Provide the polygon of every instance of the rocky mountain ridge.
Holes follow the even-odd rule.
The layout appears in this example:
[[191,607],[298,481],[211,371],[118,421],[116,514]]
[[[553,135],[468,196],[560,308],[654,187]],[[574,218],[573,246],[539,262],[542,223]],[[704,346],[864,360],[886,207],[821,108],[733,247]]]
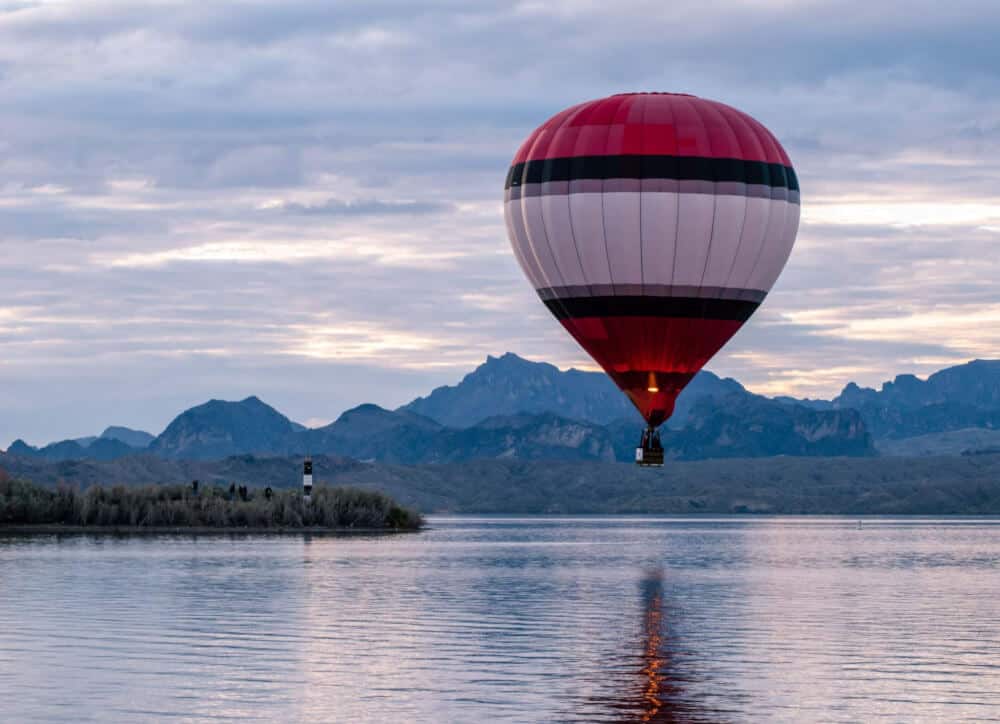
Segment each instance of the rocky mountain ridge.
[[[393,411],[368,403],[347,411],[327,426],[307,430],[254,396],[235,403],[215,399],[179,414],[158,437],[125,428],[108,428],[100,437],[68,440],[36,449],[16,440],[7,453],[55,462],[76,459],[110,460],[146,452],[168,459],[214,460],[241,454],[268,455],[333,454],[392,463],[445,463],[478,459],[631,460],[642,423],[636,412],[604,373],[559,369],[549,364],[532,362],[508,353],[489,359],[455,385],[442,387]],[[678,399],[677,411],[662,435],[668,459],[825,455],[864,456],[877,454],[875,442],[884,455],[899,450],[971,452],[986,439],[983,432],[1000,428],[1000,362],[979,360],[937,372],[926,380],[903,374],[876,390],[848,384],[834,400],[770,399],[752,394],[736,381],[701,372]],[[919,446],[891,442],[920,436]]]

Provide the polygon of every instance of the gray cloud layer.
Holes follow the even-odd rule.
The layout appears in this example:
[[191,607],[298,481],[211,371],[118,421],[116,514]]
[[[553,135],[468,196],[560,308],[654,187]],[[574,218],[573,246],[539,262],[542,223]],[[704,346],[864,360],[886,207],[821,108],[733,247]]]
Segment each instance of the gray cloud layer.
[[1000,230],[1000,7],[994,2],[910,3],[895,14],[882,4],[855,2],[507,2],[290,2],[283,3],[0,3],[0,397],[0,444],[19,434],[35,441],[86,434],[112,422],[159,430],[180,407],[208,398],[258,394],[300,419],[328,419],[361,400],[393,405],[456,377],[488,354],[509,350],[570,365],[588,362],[534,299],[509,253],[498,200],[506,167],[520,140],[540,122],[569,103],[622,90],[684,90],[731,103],[755,115],[784,141],[802,177],[805,213],[799,243],[785,274],[761,312],[712,365],[766,393],[833,394],[846,379],[872,384],[898,371],[926,372],[949,363],[1000,352],[1000,305],[993,259]]

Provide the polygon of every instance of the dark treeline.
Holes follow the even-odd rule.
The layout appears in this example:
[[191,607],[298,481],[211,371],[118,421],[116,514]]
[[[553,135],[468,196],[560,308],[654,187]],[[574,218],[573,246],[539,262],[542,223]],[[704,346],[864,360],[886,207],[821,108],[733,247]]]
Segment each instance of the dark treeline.
[[82,490],[62,485],[55,489],[45,488],[23,481],[0,478],[0,526],[62,525],[131,528],[164,528],[183,527],[276,529],[293,528],[417,529],[423,524],[419,513],[403,507],[382,493],[346,487],[331,488],[319,486],[314,488],[311,502],[306,503],[299,491],[277,491],[269,498],[260,490],[248,490],[246,497],[230,494],[225,488],[204,486],[198,491],[184,485],[113,486],[109,488],[95,485]]

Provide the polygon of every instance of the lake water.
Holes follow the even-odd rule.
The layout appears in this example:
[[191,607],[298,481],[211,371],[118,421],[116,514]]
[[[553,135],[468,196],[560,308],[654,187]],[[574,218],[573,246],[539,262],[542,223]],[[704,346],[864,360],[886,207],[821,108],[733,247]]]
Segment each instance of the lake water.
[[968,721],[1000,718],[1000,520],[872,519],[818,518],[435,518],[426,533],[381,537],[0,537],[0,721],[193,719],[435,722],[518,721]]

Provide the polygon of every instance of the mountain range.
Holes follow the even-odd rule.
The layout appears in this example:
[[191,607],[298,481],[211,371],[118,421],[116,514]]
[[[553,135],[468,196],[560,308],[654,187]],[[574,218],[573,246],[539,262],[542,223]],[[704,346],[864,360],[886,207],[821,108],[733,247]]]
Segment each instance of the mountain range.
[[[510,353],[489,359],[455,385],[441,387],[393,411],[369,403],[347,411],[326,427],[306,429],[254,396],[237,402],[213,400],[179,414],[159,436],[121,427],[110,427],[98,437],[62,441],[36,449],[19,440],[10,445],[5,456],[54,462],[85,459],[107,461],[135,455],[150,455],[167,460],[215,460],[247,454],[259,456],[331,455],[385,463],[438,464],[482,459],[631,461],[643,421],[605,374],[578,370],[563,371],[550,364],[531,362]],[[902,374],[875,391],[851,383],[833,400],[771,399],[750,393],[738,381],[700,372],[678,399],[676,411],[661,435],[668,458],[679,460],[789,456],[873,456],[879,454],[948,454],[1000,446],[1000,361],[979,360],[937,372],[925,380]]]
[[62,441],[50,444],[40,449],[29,446],[24,441],[19,439],[13,442],[7,450],[7,454],[31,457],[37,457],[51,461],[78,459],[111,460],[146,449],[155,440],[154,436],[146,432],[119,426],[111,426],[98,436],[93,436]]

